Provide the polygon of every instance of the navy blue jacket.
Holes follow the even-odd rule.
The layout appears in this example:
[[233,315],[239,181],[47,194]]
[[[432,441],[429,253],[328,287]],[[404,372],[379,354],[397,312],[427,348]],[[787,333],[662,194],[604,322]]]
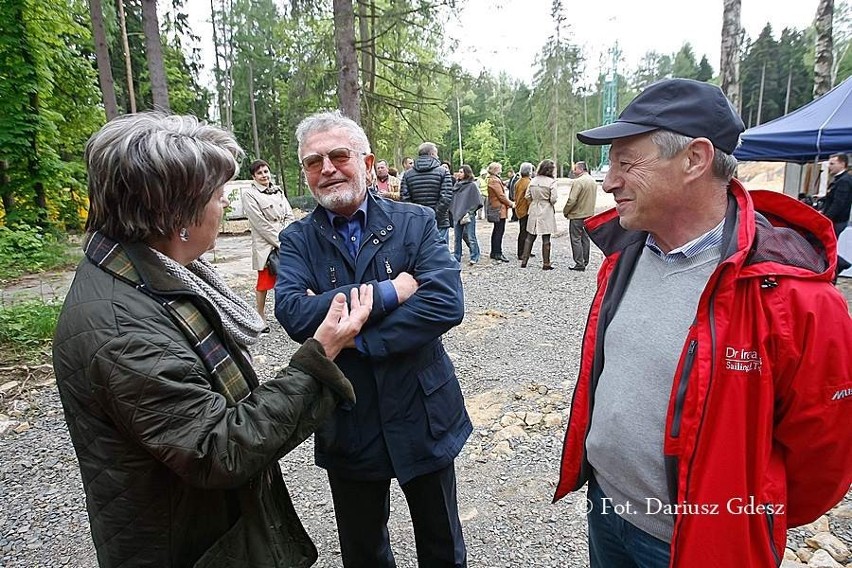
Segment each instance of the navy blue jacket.
[[[276,316],[292,339],[301,343],[313,335],[338,291],[348,293],[354,285],[392,279],[405,270],[420,284],[416,294],[394,309],[386,310],[375,285],[373,312],[359,335],[366,354],[354,349],[344,349],[335,361],[354,386],[357,400],[354,406],[342,406],[316,434],[315,455],[317,465],[354,479],[398,478],[400,484],[449,465],[461,449],[472,429],[454,368],[442,344],[441,335],[462,321],[464,308],[460,269],[439,237],[432,210],[372,197],[368,195],[367,221],[357,259],[353,259],[329,221],[326,210],[319,206],[311,214],[280,232],[280,269],[276,285]],[[306,295],[307,288],[317,296]]]

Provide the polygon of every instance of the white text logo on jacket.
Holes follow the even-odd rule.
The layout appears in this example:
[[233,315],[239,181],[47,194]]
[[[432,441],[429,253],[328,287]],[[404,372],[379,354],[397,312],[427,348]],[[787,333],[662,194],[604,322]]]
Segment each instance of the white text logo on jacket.
[[757,351],[727,346],[725,350],[725,369],[732,371],[745,373],[758,372],[762,369],[762,361]]

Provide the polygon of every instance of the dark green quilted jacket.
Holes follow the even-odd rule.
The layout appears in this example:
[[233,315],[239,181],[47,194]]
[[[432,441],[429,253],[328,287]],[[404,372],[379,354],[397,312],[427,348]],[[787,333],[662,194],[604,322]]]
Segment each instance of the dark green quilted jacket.
[[[326,419],[341,398],[354,398],[350,384],[314,339],[306,342],[274,379],[261,384],[238,346],[225,340],[224,345],[252,390],[248,397],[231,405],[212,386],[202,360],[160,303],[109,271],[84,258],[78,269],[59,319],[54,344],[54,367],[67,423],[79,461],[93,539],[101,567],[300,567],[313,565],[318,554],[296,514],[281,475],[278,459],[304,440]],[[154,254],[143,245],[125,245],[126,255],[150,290],[169,295],[191,294],[166,273]],[[222,338],[220,319],[208,301],[192,295],[192,302]]]

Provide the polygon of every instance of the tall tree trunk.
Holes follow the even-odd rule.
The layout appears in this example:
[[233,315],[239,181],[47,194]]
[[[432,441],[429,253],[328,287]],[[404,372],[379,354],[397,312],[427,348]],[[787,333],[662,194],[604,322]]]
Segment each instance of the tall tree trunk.
[[721,34],[721,53],[720,70],[721,88],[738,112],[741,108],[739,69],[740,57],[741,23],[740,19],[741,7],[741,0],[724,0],[722,33]]
[[815,22],[816,38],[814,73],[814,88],[813,92],[814,98],[821,96],[830,90],[832,86],[831,76],[833,55],[833,40],[832,36],[833,26],[833,0],[819,0]]
[[102,8],[100,0],[89,0],[89,6],[94,38],[99,80],[107,121],[118,116],[118,110],[109,53],[104,24]]
[[123,45],[127,82],[127,88],[131,113],[136,113],[137,110],[136,105],[135,92],[130,52],[126,24],[124,5],[124,0],[118,0],[117,2],[119,17],[119,22]]
[[[224,123],[224,113],[223,84],[223,75],[220,63],[220,44],[218,36],[218,30],[216,12],[214,4],[214,0],[210,0],[210,7],[212,30],[212,36],[214,47],[214,74],[216,86],[216,94],[219,111],[219,119],[220,123]],[[221,16],[224,18],[224,14]]]
[[250,107],[252,134],[253,143],[255,154],[255,159],[261,159],[258,133],[254,86],[253,64],[250,58],[248,61],[248,96]]
[[158,110],[168,112],[170,108],[168,92],[157,12],[157,0],[141,0],[146,51],[146,55],[152,92],[154,108]]
[[368,0],[358,0],[358,16],[361,62],[361,73],[362,79],[361,83],[365,89],[363,98],[362,120],[368,139],[371,143],[375,143],[374,136],[375,130],[370,108],[371,96],[374,92],[375,78],[375,41],[371,30],[375,30],[371,17],[368,13],[368,1],[373,9],[372,17],[374,17],[374,5]]
[[338,95],[340,108],[343,114],[347,116],[359,124],[361,123],[359,94],[360,90],[358,80],[358,65],[355,47],[354,16],[352,0],[333,0],[334,22],[334,35],[338,69]]

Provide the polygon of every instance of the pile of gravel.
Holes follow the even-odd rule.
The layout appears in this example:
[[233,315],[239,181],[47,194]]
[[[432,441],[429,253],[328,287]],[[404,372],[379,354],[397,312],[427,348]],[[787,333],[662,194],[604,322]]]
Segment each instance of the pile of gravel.
[[[584,323],[594,290],[596,270],[602,260],[599,251],[593,250],[590,269],[582,273],[569,271],[570,246],[566,235],[553,240],[553,259],[557,270],[541,271],[540,246],[528,269],[520,269],[517,260],[507,264],[488,261],[488,224],[479,223],[483,257],[478,265],[470,266],[462,259],[466,312],[465,321],[446,335],[445,344],[455,364],[475,429],[457,461],[458,497],[471,566],[516,568],[520,566],[573,568],[588,566],[583,495],[570,495],[554,506],[551,501],[557,479],[564,429],[577,370]],[[0,567],[74,566],[83,568],[97,565],[90,537],[79,473],[54,384],[45,384],[21,394],[29,406],[11,418],[29,426],[0,436]],[[296,508],[321,554],[317,566],[330,568],[341,566],[330,493],[324,471],[313,465],[311,439],[282,460],[281,465]],[[399,487],[393,484],[390,532],[399,568],[416,567],[414,541],[406,504]],[[260,377],[268,380],[297,347],[278,326],[252,350]],[[832,529],[841,540],[850,543],[849,519],[832,519]],[[507,257],[513,253],[518,224],[510,222],[504,242]],[[244,278],[232,285],[249,299],[253,296],[251,279]],[[5,400],[0,412],[9,415],[12,402]],[[803,540],[797,532],[792,539]]]

